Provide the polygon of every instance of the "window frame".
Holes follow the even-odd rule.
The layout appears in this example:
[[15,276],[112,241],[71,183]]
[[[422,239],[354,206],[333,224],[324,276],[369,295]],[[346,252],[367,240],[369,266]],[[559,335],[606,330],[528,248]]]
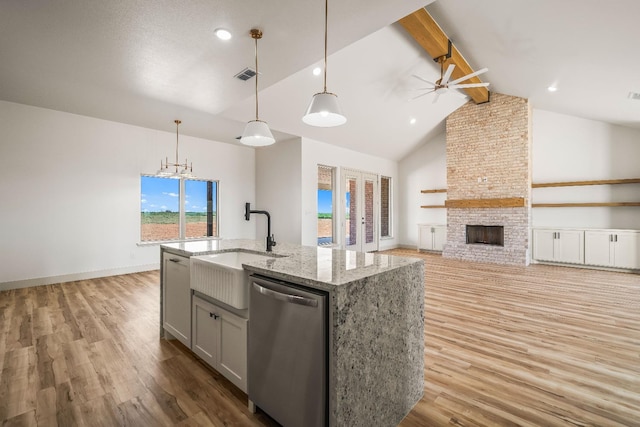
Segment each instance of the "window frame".
[[[174,239],[150,240],[142,240],[142,223],[139,219],[139,245],[150,245],[175,242],[189,240],[212,240],[219,239],[220,233],[219,225],[220,223],[219,212],[220,184],[219,180],[198,178],[172,177],[162,177],[152,174],[140,174],[140,182],[139,201],[140,203],[139,214],[142,214],[142,178],[144,177],[164,179],[179,180],[178,225],[178,237]],[[209,236],[186,237],[186,181],[191,181],[210,182],[215,183],[215,235]]]

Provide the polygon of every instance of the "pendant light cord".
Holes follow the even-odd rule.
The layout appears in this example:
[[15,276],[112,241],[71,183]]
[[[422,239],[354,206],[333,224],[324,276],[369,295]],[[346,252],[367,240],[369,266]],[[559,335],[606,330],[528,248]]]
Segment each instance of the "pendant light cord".
[[256,119],[257,121],[259,117],[258,110],[258,78],[259,74],[258,69],[258,37],[256,36],[254,37],[255,43],[255,56],[256,76],[255,83],[256,105]]
[[175,161],[176,172],[178,172],[178,160],[179,162],[178,155],[179,157],[178,150],[178,145],[179,139],[178,134],[178,130],[179,124],[182,122],[179,120],[174,120],[174,121],[176,124],[176,163]]
[[328,0],[325,0],[325,20],[324,49],[324,93],[328,92],[327,91],[327,47],[328,41],[327,37],[328,29]]
[[255,80],[255,89],[256,103],[255,107],[256,113],[256,121],[260,120],[259,119],[258,108],[258,78],[259,74],[258,67],[258,40],[262,38],[262,31],[258,29],[251,29],[250,32],[251,37],[255,40],[255,73],[256,71]]

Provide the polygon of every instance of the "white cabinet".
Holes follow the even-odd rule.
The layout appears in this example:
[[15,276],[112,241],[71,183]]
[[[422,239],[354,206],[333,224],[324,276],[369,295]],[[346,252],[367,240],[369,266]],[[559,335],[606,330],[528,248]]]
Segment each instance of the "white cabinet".
[[636,231],[608,230],[594,230],[585,232],[585,264],[592,265],[610,267],[634,269],[640,269],[640,232]]
[[447,229],[446,225],[441,225],[419,224],[418,250],[423,249],[437,251],[443,251],[447,236]]
[[191,347],[191,300],[190,277],[190,262],[188,257],[184,257],[173,254],[167,252],[163,252],[163,275],[162,279],[163,293],[163,327],[166,333],[177,339],[189,348]]
[[212,367],[227,378],[244,392],[247,392],[247,320],[228,311],[221,307],[194,295],[193,300],[192,314],[193,318],[192,350]]
[[584,264],[584,230],[560,229],[533,229],[533,259],[540,261],[547,261],[565,263]]

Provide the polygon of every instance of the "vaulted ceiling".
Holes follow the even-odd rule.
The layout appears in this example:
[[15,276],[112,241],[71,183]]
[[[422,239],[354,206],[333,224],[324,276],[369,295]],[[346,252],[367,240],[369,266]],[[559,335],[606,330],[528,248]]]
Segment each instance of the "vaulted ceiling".
[[[322,76],[314,76],[311,71],[322,64],[324,4],[322,0],[283,0],[278,2],[214,0],[182,2],[60,0],[55,2],[4,0],[0,3],[0,99],[169,131],[173,130],[173,119],[182,118],[181,133],[235,144],[254,112],[253,79],[245,83],[232,77],[238,72],[253,65],[253,42],[248,31],[256,26],[265,32],[260,44],[260,114],[280,140],[295,136],[303,136],[386,158],[400,159],[442,131],[445,117],[467,101],[464,97],[446,94],[434,104],[430,95],[409,102],[421,85],[412,73],[433,81],[439,77],[439,67],[397,21],[425,6],[473,69],[490,68],[481,80],[491,82],[490,90],[527,98],[537,108],[640,128],[640,101],[629,98],[629,92],[640,92],[640,56],[635,55],[640,34],[640,3],[635,0],[613,0],[605,3],[595,0],[534,1],[515,0],[358,0],[329,2],[329,41],[328,90],[337,94],[349,122],[340,128],[311,128],[300,120],[312,95],[322,90]],[[215,39],[212,31],[220,26],[231,30],[234,36],[228,43]],[[559,89],[552,94],[546,90],[551,84]]]

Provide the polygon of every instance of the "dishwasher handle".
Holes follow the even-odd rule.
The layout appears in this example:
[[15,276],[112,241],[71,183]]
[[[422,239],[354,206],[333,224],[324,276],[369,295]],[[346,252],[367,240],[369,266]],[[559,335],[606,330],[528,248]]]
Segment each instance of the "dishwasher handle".
[[256,291],[266,296],[279,300],[295,304],[313,307],[318,307],[318,301],[314,299],[302,297],[302,296],[284,293],[273,290],[266,287],[262,286],[255,282],[253,282],[252,285]]

